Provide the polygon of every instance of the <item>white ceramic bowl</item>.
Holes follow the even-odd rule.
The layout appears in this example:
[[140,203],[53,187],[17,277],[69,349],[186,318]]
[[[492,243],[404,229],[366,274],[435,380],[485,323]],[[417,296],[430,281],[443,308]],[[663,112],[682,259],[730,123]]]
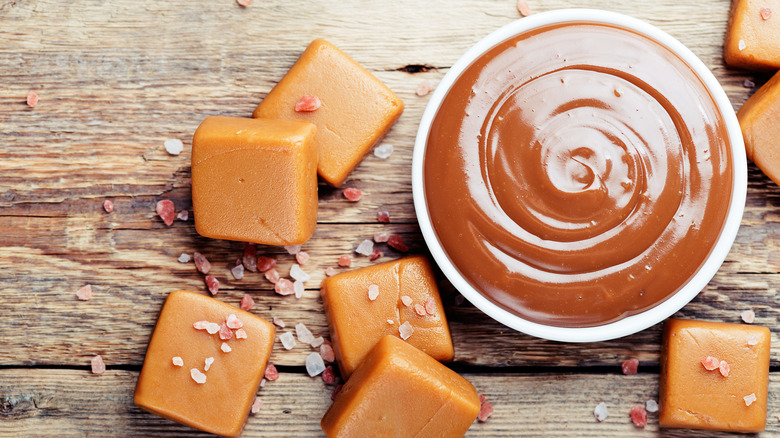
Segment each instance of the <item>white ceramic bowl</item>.
[[[436,88],[421,119],[413,154],[412,180],[415,209],[422,233],[435,261],[449,280],[471,303],[496,320],[509,327],[524,333],[546,339],[568,342],[592,342],[618,338],[643,330],[669,317],[693,299],[713,277],[725,259],[737,234],[745,204],[747,184],[747,167],[742,135],[734,110],[721,86],[709,70],[688,48],[665,32],[641,20],[613,12],[585,9],[567,9],[539,13],[513,22],[493,32],[467,51],[452,67]],[[494,46],[519,34],[541,27],[571,22],[586,22],[615,25],[632,30],[661,44],[684,60],[700,79],[711,94],[724,120],[728,132],[734,174],[732,196],[724,227],[711,253],[697,272],[678,292],[658,305],[638,314],[605,325],[579,328],[551,326],[528,321],[498,306],[486,298],[465,279],[447,256],[433,229],[425,196],[423,171],[425,151],[432,122],[444,98],[455,81],[470,64]]]

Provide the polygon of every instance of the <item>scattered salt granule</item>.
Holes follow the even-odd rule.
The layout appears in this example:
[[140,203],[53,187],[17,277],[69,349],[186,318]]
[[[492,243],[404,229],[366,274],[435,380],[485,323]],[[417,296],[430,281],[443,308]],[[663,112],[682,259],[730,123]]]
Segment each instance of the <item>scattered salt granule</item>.
[[334,389],[331,395],[331,399],[334,401],[339,393],[343,387],[343,385],[337,385]]
[[313,352],[306,357],[305,362],[306,369],[310,377],[314,377],[322,373],[326,368],[323,360],[319,353]]
[[186,253],[182,253],[177,260],[181,263],[188,263],[191,259],[191,257],[187,254]]
[[404,306],[409,307],[412,303],[413,301],[411,297],[404,295],[402,297],[401,295],[401,300]]
[[416,89],[415,93],[416,95],[421,97],[427,95],[431,92],[432,88],[432,85],[430,80],[426,79],[422,81],[421,81]]
[[[390,214],[386,210],[380,209],[377,212],[377,221],[381,223],[389,223],[390,221]],[[378,242],[380,241],[374,240]]]
[[[263,400],[261,398],[257,397],[256,397],[251,406],[251,413],[254,414],[260,413],[259,412],[263,404]],[[240,5],[245,6],[247,6],[241,3],[251,3],[252,0],[237,0]]]
[[647,412],[644,407],[638,405],[632,407],[630,412],[630,416],[632,421],[636,427],[643,428],[647,425]]
[[31,107],[35,107],[37,104],[39,100],[39,96],[33,91],[29,91],[27,95],[26,100],[27,105]]
[[340,256],[338,261],[338,265],[342,267],[350,267],[352,262],[351,256],[347,255],[343,255],[341,256]]
[[750,310],[746,310],[742,312],[741,312],[740,316],[743,321],[748,324],[752,324],[753,323],[755,319],[755,315],[754,311]]
[[488,418],[492,416],[494,410],[491,403],[489,401],[485,400],[482,404],[477,418],[479,422],[487,422]]
[[171,226],[173,223],[175,215],[175,208],[173,202],[169,200],[162,200],[157,202],[156,207],[156,212],[167,226]]
[[328,363],[331,363],[335,361],[335,354],[333,350],[331,345],[325,344],[324,344],[320,346],[320,354],[324,361]]
[[594,415],[597,421],[600,422],[604,421],[608,416],[609,414],[608,409],[605,403],[601,402],[595,407],[594,411]]
[[105,372],[106,371],[106,367],[104,362],[101,356],[99,355],[95,355],[91,360],[91,370],[93,374],[101,374]]
[[204,320],[205,321],[196,321],[194,324],[193,322],[193,327],[197,330],[205,330],[209,322]]
[[167,152],[171,155],[175,156],[180,154],[183,150],[183,144],[181,140],[177,139],[169,139],[164,142],[164,147]]
[[297,112],[310,112],[315,111],[320,108],[322,104],[320,99],[317,96],[303,95],[298,102],[297,101],[293,109]]
[[275,365],[269,363],[266,368],[264,375],[265,379],[269,381],[276,381],[279,377],[279,373]]
[[182,358],[178,356],[172,358],[172,362],[174,366],[178,366],[180,367],[184,365],[184,363]]
[[355,202],[359,201],[362,197],[362,193],[359,189],[349,187],[351,188],[346,188],[342,191],[343,195],[347,200],[351,202]]
[[337,273],[336,269],[332,267],[329,267],[325,269],[325,275],[328,277],[330,277],[336,274]]
[[204,371],[208,371],[213,363],[214,362],[214,358],[212,357],[207,357],[205,360]]
[[646,401],[645,406],[646,411],[649,412],[653,413],[658,412],[659,408],[658,403],[654,400],[651,399]]
[[397,234],[392,234],[389,238],[387,242],[389,246],[401,252],[408,252],[409,250],[408,246],[406,245],[401,236]]
[[235,314],[229,314],[226,319],[225,325],[231,329],[238,329],[243,327],[243,322],[238,318],[237,318]]
[[383,253],[376,248],[375,247],[372,253],[369,257],[369,259],[370,261],[374,261],[382,257]]
[[750,406],[751,404],[757,400],[755,393],[752,393],[742,398],[746,401],[745,402],[746,406]]
[[276,283],[274,288],[276,293],[280,295],[285,296],[290,295],[294,293],[294,286],[293,282],[287,279],[279,279]]
[[295,297],[299,299],[301,298],[305,290],[304,284],[303,281],[297,280],[293,283],[293,288]]
[[373,152],[375,156],[381,159],[387,159],[392,155],[394,148],[392,144],[383,143],[375,147]]
[[246,331],[242,328],[240,328],[235,331],[235,335],[236,339],[247,339],[247,335]]
[[256,272],[258,268],[258,263],[256,251],[256,247],[252,244],[246,244],[244,248],[242,259],[242,263],[245,269],[251,272]]
[[302,323],[298,323],[295,327],[298,341],[305,344],[310,344],[314,339],[312,332]]
[[377,232],[379,233],[375,233],[373,238],[375,243],[383,243],[388,241],[390,236],[390,234],[385,232]]
[[418,303],[414,305],[414,309],[418,316],[424,316],[426,315],[426,311],[424,306]]
[[285,328],[285,323],[282,319],[275,317],[273,317],[273,324],[281,328]]
[[739,40],[738,43],[738,49],[741,51],[745,49],[746,47],[746,42],[745,44],[744,40]]
[[275,268],[270,269],[264,273],[265,278],[270,282],[275,284],[280,281],[280,276],[278,272],[277,272]]
[[427,314],[431,315],[435,315],[436,307],[434,299],[432,297],[428,297],[424,305],[425,310]]
[[220,339],[223,340],[229,340],[233,337],[233,333],[231,329],[224,323],[220,326],[219,335]]
[[193,257],[194,263],[197,270],[203,274],[208,274],[211,268],[210,262],[202,254],[198,252],[194,252]]
[[720,364],[720,361],[716,358],[711,356],[707,356],[700,361],[706,370],[710,371],[714,370],[718,368]]
[[752,346],[754,346],[758,344],[758,337],[754,335],[752,335],[748,337],[747,341],[747,345]]
[[290,276],[295,280],[303,282],[310,280],[311,276],[301,269],[300,265],[296,264],[293,264],[290,270]]
[[324,344],[324,338],[321,336],[318,337],[313,339],[311,343],[310,342],[311,347],[315,348],[319,347]]
[[743,86],[746,88],[751,88],[755,87],[755,82],[752,81],[748,79],[745,79],[743,83]]
[[518,12],[522,17],[526,17],[530,15],[531,13],[530,8],[526,0],[517,0],[516,7]]
[[283,346],[286,350],[290,350],[295,347],[296,343],[294,336],[291,332],[286,332],[281,335],[280,336],[279,338]]
[[227,343],[223,342],[221,345],[220,349],[225,353],[232,351],[232,349]]
[[261,272],[265,272],[275,268],[276,264],[276,259],[269,257],[265,256],[261,256],[257,258],[257,269]]
[[721,361],[719,365],[719,370],[722,376],[724,377],[728,377],[730,371],[730,367],[728,363],[725,361]]
[[326,366],[325,370],[322,372],[322,376],[323,382],[327,384],[331,384],[335,383],[335,373],[332,366]]
[[370,240],[364,240],[356,247],[355,252],[361,255],[368,256],[372,254],[374,245],[372,241]]
[[379,294],[379,286],[374,284],[368,286],[368,296],[369,300],[373,301],[376,300]]
[[478,394],[480,405],[484,403],[486,399],[486,397],[482,394]]
[[189,211],[187,210],[180,210],[175,219],[186,222],[189,218]]
[[387,321],[389,325],[393,325],[394,323],[395,322],[391,319],[387,319]]
[[411,324],[407,321],[405,322],[399,326],[399,330],[400,336],[403,340],[407,340],[413,333],[414,329]]
[[265,378],[262,378],[260,384],[260,388],[264,388],[267,381]]
[[761,18],[765,21],[770,19],[772,14],[772,12],[770,8],[766,7],[762,7],[760,10],[760,14]]
[[215,334],[219,332],[220,328],[221,328],[220,325],[212,322],[208,322],[205,328],[208,334]]
[[192,367],[191,372],[191,376],[194,381],[199,384],[203,384],[206,382],[207,378],[205,374],[201,373],[198,369]]
[[240,307],[242,310],[249,311],[254,305],[254,301],[250,295],[245,293],[241,300]]
[[104,200],[103,205],[104,210],[108,213],[111,213],[114,209],[114,205],[112,201],[110,200]]
[[308,253],[304,251],[300,251],[295,255],[296,261],[297,261],[299,265],[304,265],[309,259],[309,255]]
[[460,306],[464,304],[465,302],[465,298],[461,293],[460,295],[459,293],[455,295],[454,300],[456,306]]
[[639,362],[637,358],[632,358],[623,362],[621,366],[622,368],[622,373],[625,375],[633,375],[637,374]]
[[233,276],[236,280],[242,280],[244,276],[244,266],[242,265],[237,265],[231,269],[231,272]]
[[209,291],[212,295],[213,296],[217,294],[218,294],[219,290],[220,283],[219,282],[214,276],[208,275],[204,279]]
[[302,245],[294,245],[290,246],[284,246],[285,250],[291,255],[295,255],[299,252],[300,252]]
[[79,300],[86,301],[90,300],[92,297],[92,289],[91,285],[87,284],[77,290],[76,295]]

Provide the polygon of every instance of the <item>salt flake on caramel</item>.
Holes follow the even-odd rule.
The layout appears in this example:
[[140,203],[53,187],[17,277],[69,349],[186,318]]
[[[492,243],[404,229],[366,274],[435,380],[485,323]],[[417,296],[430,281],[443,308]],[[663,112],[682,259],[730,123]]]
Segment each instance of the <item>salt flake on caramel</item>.
[[730,367],[728,363],[725,361],[721,361],[719,365],[719,371],[723,377],[728,377],[730,371]]
[[210,334],[214,334],[218,333],[220,329],[220,325],[212,322],[208,322],[205,327],[206,331]]
[[247,335],[246,331],[242,328],[235,330],[235,335],[236,339],[247,339]]
[[404,340],[406,340],[413,334],[414,330],[413,326],[407,321],[405,322],[399,326],[399,331],[400,337]]
[[428,315],[435,315],[436,309],[436,305],[434,300],[433,297],[428,297],[425,302],[424,307],[425,310]]
[[705,369],[709,371],[712,371],[716,369],[720,366],[720,361],[716,358],[711,356],[707,356],[701,360],[701,362]]
[[207,357],[204,362],[204,371],[208,371],[213,363],[214,361],[214,357]]
[[369,300],[374,301],[376,300],[379,295],[379,286],[374,284],[368,286],[368,296]]
[[175,366],[182,367],[184,364],[183,360],[181,357],[177,356],[172,358],[172,364]]
[[199,384],[203,384],[207,381],[207,376],[199,371],[198,369],[192,367],[191,372],[191,376],[194,381]]
[[412,298],[406,295],[404,295],[400,297],[400,298],[404,306],[409,307],[412,303],[413,302]]
[[762,7],[760,10],[760,14],[761,18],[765,21],[770,19],[772,14],[772,12],[770,8],[766,7]]
[[310,112],[315,111],[321,107],[322,103],[320,99],[315,96],[303,95],[298,102],[296,102],[294,109],[297,112]]
[[229,340],[233,337],[233,333],[231,329],[224,323],[220,326],[219,335],[220,339],[223,340]]
[[755,393],[752,393],[748,395],[744,397],[743,396],[746,406],[750,406],[751,404],[757,400]]
[[232,350],[232,349],[227,343],[223,342],[221,345],[220,349],[225,353],[231,352]]
[[226,325],[231,329],[237,329],[242,328],[244,324],[243,323],[239,318],[237,318],[235,314],[229,314],[227,318],[226,319]]

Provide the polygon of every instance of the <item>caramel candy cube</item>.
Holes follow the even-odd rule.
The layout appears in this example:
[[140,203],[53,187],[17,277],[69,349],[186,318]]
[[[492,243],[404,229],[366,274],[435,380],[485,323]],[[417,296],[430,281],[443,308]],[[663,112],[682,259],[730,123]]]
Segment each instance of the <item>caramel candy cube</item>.
[[[770,331],[764,327],[738,324],[671,319],[665,323],[661,364],[659,426],[739,432],[758,432],[763,430],[766,423],[770,341]],[[723,366],[723,361],[728,365],[725,372],[717,365]]]
[[207,117],[194,133],[192,151],[192,196],[196,230],[205,237],[251,242],[272,245],[296,245],[304,243],[314,232],[317,216],[317,185],[316,168],[317,162],[316,127],[310,123],[294,120],[275,120],[226,117]]
[[759,70],[780,68],[780,0],[736,0],[732,3],[732,7],[724,49],[724,59],[731,66]]
[[[386,86],[367,70],[330,43],[321,39],[313,41],[289,71],[256,108],[252,117],[299,119],[313,123],[318,126],[319,146],[319,174],[330,185],[339,187],[366,153],[391,127],[403,112],[403,102]],[[295,112],[296,103],[305,95],[320,98],[321,107],[313,111]]]
[[737,114],[740,124],[745,144],[747,157],[751,160],[770,178],[777,184],[780,184],[780,131],[778,131],[778,121],[780,121],[780,73],[776,73],[771,79],[743,104]]
[[[346,378],[354,371],[378,340],[387,335],[399,336],[408,334],[407,328],[411,327],[411,335],[405,340],[440,361],[452,360],[454,353],[451,337],[442,304],[430,264],[424,256],[413,256],[339,274],[324,280],[320,288],[334,350],[342,375]],[[369,296],[370,285],[378,286],[378,294],[373,301]],[[424,310],[426,301],[432,313]],[[404,304],[403,299],[412,300],[410,305]]]
[[[268,361],[273,345],[275,330],[272,324],[250,313],[207,296],[185,291],[175,291],[170,294],[165,302],[149,344],[141,373],[138,379],[134,399],[136,405],[149,412],[194,428],[223,436],[238,437],[242,432]],[[231,339],[223,341],[218,332],[211,334],[205,329],[196,329],[193,324],[200,321],[209,321],[221,325],[231,313],[243,323],[242,329],[246,334],[246,339],[237,339],[234,332]],[[214,358],[206,371],[206,358]],[[221,347],[224,342],[231,350],[227,353]],[[205,382],[197,383],[196,376],[200,379],[205,378]]]
[[464,378],[411,345],[393,336],[385,336],[378,342],[339,393],[321,421],[322,429],[328,437],[456,437],[462,437],[473,422],[480,410],[480,400],[475,388]]

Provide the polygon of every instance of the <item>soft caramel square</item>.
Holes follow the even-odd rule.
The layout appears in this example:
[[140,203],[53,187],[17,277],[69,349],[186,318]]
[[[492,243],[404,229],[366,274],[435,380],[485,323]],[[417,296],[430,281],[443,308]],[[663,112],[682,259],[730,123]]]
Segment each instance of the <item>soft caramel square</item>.
[[464,378],[411,345],[393,336],[385,336],[378,342],[339,393],[321,421],[322,429],[328,437],[356,438],[373,437],[462,437],[473,422],[480,410],[480,400],[474,387]]
[[780,73],[776,73],[771,79],[743,104],[737,114],[740,124],[745,144],[747,157],[751,160],[770,178],[777,184],[780,184],[780,132],[778,128],[780,120]]
[[[407,321],[414,332],[405,340],[441,362],[452,360],[454,353],[451,337],[443,307],[430,264],[424,256],[413,256],[342,273],[328,278],[322,282],[321,293],[334,350],[343,376],[348,377],[378,341],[386,335],[401,336],[401,327]],[[416,309],[416,305],[424,306],[430,297],[433,314],[426,312],[421,316]],[[371,285],[377,285],[379,293],[375,300],[370,299],[368,290]],[[403,301],[407,297],[412,300],[408,307]]]
[[732,66],[750,69],[768,70],[780,68],[780,0],[734,0],[732,6],[724,49],[724,56],[727,63]]
[[223,117],[207,117],[194,133],[192,151],[192,196],[196,230],[205,237],[251,242],[272,245],[299,245],[310,238],[316,226],[318,200],[316,171],[317,161],[316,127],[309,123],[296,120],[276,120]]
[[[261,102],[253,113],[253,117],[292,119],[304,120],[317,125],[319,140],[319,175],[330,185],[339,187],[371,147],[382,138],[402,113],[404,106],[402,101],[386,86],[367,70],[332,44],[321,39],[313,41],[289,71]],[[321,108],[310,112],[295,112],[295,105],[304,95],[318,97],[321,102]]]
[[[149,344],[141,373],[136,386],[134,401],[140,408],[165,418],[214,434],[235,437],[241,434],[267,364],[273,345],[275,330],[272,324],[250,313],[207,296],[185,291],[175,291],[170,294],[165,302]],[[223,341],[218,332],[214,334],[194,328],[193,324],[199,321],[210,321],[221,325],[231,313],[243,322],[242,330],[246,333],[246,339],[238,339],[233,334],[232,339]],[[192,368],[206,376],[205,383],[197,383],[191,375]],[[205,370],[205,360],[210,357],[214,359],[208,370]],[[182,359],[183,366],[176,366],[173,361],[174,356]],[[232,349],[228,353],[222,350],[223,342]]]
[[[764,429],[766,421],[770,342],[770,332],[766,327],[738,324],[671,319],[666,322],[664,329],[660,384],[660,399],[659,426],[739,432],[758,432]],[[725,377],[719,368],[708,370],[702,362],[708,356],[727,363],[729,370]],[[750,405],[746,402],[745,397],[749,397]],[[756,401],[751,401],[753,394]]]

